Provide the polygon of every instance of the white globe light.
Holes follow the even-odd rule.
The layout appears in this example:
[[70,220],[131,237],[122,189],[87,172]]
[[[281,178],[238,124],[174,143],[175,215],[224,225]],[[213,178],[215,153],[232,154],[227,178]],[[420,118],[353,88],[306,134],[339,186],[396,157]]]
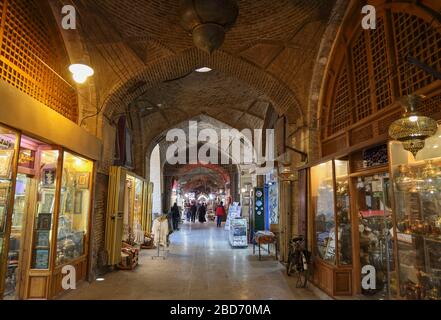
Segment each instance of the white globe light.
[[418,116],[412,116],[408,118],[410,119],[409,120],[412,122],[417,122],[418,120]]
[[81,84],[85,83],[90,76],[94,75],[94,70],[90,67],[86,65],[82,64],[73,64],[69,67],[69,71],[72,73],[74,81],[80,84]]
[[211,68],[205,67],[201,67],[203,68],[199,68],[195,70],[196,72],[203,73],[211,72],[212,70]]

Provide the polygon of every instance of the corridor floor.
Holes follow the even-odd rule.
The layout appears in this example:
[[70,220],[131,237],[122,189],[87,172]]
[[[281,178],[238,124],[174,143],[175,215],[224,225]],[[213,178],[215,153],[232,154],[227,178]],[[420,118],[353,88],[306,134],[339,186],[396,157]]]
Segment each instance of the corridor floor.
[[105,275],[105,280],[101,282],[83,283],[76,290],[63,294],[59,299],[92,300],[108,299],[113,300],[248,300],[260,300],[281,299],[285,300],[326,299],[328,297],[316,289],[299,289],[295,287],[295,280],[286,276],[282,265],[272,257],[264,256],[260,262],[253,254],[251,245],[249,249],[232,249],[228,242],[227,233],[223,228],[219,229],[212,223],[202,225],[198,223],[194,224],[186,223],[181,226],[181,230],[171,235],[171,244],[170,251],[166,260],[152,260],[155,250],[142,250],[140,258],[140,265],[133,271],[117,271]]

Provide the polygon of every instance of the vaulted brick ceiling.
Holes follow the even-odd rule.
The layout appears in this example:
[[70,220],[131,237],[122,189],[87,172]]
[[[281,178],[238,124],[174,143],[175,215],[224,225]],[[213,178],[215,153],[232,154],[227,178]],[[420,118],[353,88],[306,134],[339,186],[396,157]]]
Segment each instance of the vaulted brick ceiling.
[[[311,79],[321,37],[326,27],[334,0],[239,0],[240,13],[236,24],[227,34],[226,41],[219,51],[210,57],[194,48],[192,38],[179,24],[179,0],[73,0],[81,13],[83,34],[91,55],[91,59],[97,71],[96,80],[102,104],[108,103],[105,112],[110,116],[122,111],[129,103],[145,122],[160,121],[164,124],[163,130],[172,122],[182,121],[200,114],[205,114],[235,127],[261,127],[268,105],[295,120],[301,117],[307,106]],[[208,74],[189,74],[197,67],[206,63],[216,71]]]
[[161,83],[145,91],[135,102],[133,107],[138,109],[142,118],[149,123],[156,119],[158,113],[164,122],[174,122],[179,119],[183,121],[204,114],[221,121],[232,127],[240,129],[247,128],[262,128],[267,110],[271,103],[267,97],[245,83],[216,71],[208,73],[200,73],[194,72],[181,79],[165,83]]

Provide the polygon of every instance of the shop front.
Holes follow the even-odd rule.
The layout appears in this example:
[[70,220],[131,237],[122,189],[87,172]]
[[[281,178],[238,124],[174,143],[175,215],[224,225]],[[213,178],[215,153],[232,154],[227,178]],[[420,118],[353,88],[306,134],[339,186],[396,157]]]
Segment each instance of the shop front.
[[405,150],[400,142],[393,141],[386,144],[382,144],[314,165],[309,168],[309,188],[308,195],[310,243],[314,258],[314,264],[312,280],[319,287],[332,296],[345,296],[362,295],[368,299],[382,299],[439,300],[441,296],[441,216],[440,212],[441,176],[441,128],[435,136],[427,140],[425,148],[419,152],[415,160],[411,153]]
[[394,217],[395,223],[394,230],[397,262],[396,267],[399,286],[397,290],[400,298],[416,300],[441,300],[441,148],[441,126],[436,135],[426,140],[426,146],[415,158],[408,152],[404,150],[402,144],[397,142],[390,142],[391,175],[393,179],[393,187],[391,191],[394,205]]
[[311,221],[312,246],[315,264],[313,281],[331,296],[342,296],[361,294],[374,299],[389,299],[396,293],[397,282],[394,252],[392,190],[392,184],[389,173],[387,144],[380,144],[337,159],[333,159],[311,167],[310,172],[309,220]]
[[152,223],[152,209],[151,202],[153,190],[153,185],[144,179],[129,171],[122,167],[110,167],[110,174],[106,228],[106,248],[109,254],[108,261],[108,265],[115,265],[120,267],[129,268],[123,258],[124,254],[122,249],[129,246],[137,248],[144,244],[146,234],[151,233]]
[[77,281],[85,280],[87,275],[90,231],[90,223],[94,170],[94,162],[62,147],[47,143],[24,134],[17,130],[0,125],[0,213],[1,291],[3,299],[49,299],[62,292],[62,268],[68,265],[75,267]]

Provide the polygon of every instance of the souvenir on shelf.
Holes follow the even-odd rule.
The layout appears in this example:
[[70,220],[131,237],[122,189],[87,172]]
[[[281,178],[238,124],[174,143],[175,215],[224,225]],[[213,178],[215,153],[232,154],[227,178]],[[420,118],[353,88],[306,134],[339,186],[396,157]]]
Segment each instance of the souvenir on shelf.
[[12,149],[10,150],[0,150],[0,179],[10,179],[12,170],[12,163],[14,156],[14,150]]

